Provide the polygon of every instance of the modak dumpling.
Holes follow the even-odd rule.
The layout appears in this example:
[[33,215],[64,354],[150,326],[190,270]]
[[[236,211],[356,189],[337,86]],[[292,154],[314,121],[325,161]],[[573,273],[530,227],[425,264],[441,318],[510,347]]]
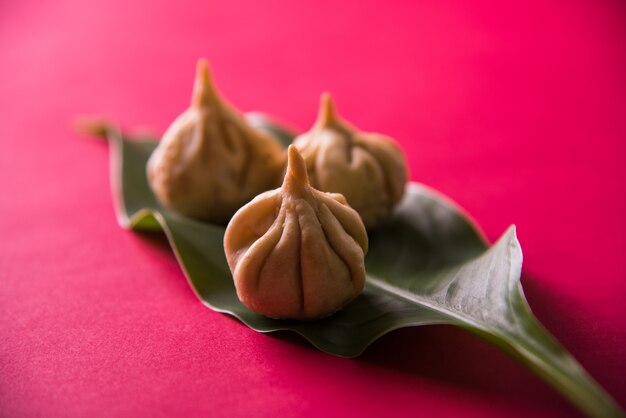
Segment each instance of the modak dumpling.
[[220,97],[210,79],[207,62],[199,59],[191,104],[170,126],[147,163],[147,177],[154,193],[163,205],[183,215],[225,225],[237,209],[260,193],[279,186],[285,162],[285,153],[276,140],[250,127],[239,113]]
[[404,154],[396,142],[390,138],[379,134],[361,132],[340,118],[335,112],[331,97],[328,93],[324,93],[321,98],[320,108],[317,120],[312,129],[296,138],[294,142],[306,162],[311,185],[319,190],[343,194],[349,204],[359,213],[368,229],[380,226],[390,215],[395,206],[401,199],[404,193],[408,175],[408,170]]
[[357,296],[363,289],[365,280],[364,255],[367,251],[368,241],[366,230],[358,214],[349,206],[341,195],[321,192],[310,186],[305,165],[295,146],[291,145],[288,150],[288,164],[282,187],[259,195],[236,213],[231,220],[226,230],[224,241],[225,252],[234,280],[239,299],[250,309],[271,318],[288,318],[302,320],[312,320],[328,316],[342,307]]

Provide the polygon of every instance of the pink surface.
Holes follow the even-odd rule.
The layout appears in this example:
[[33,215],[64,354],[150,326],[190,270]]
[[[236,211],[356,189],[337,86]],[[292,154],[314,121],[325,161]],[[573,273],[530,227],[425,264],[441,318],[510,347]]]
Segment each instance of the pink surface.
[[340,416],[421,415],[485,417],[576,416],[576,411],[531,373],[505,355],[471,335],[448,326],[403,330],[382,338],[355,361],[322,354],[293,335],[259,335],[229,317],[205,309],[194,296],[163,240],[122,230],[116,224],[109,188],[106,146],[79,137],[68,128],[74,114],[104,113],[118,118],[126,126],[148,125],[161,132],[188,103],[195,61],[203,55],[209,59],[222,92],[242,110],[265,110],[305,130],[314,120],[319,95],[324,89],[334,94],[339,110],[359,127],[395,136],[407,151],[413,179],[431,185],[453,198],[475,217],[492,241],[515,222],[525,254],[523,281],[530,304],[540,319],[622,406],[626,404],[626,239],[626,7],[618,1],[489,2],[345,2],[321,1],[165,2],[89,1],[39,2],[7,0],[0,3],[0,386],[0,416]]

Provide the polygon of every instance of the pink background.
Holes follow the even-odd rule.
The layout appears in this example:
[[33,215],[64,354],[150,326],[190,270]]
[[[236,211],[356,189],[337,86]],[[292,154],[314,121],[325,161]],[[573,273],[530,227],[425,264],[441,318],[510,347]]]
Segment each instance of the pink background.
[[469,334],[447,326],[400,330],[380,339],[355,361],[322,354],[293,335],[259,335],[232,319],[206,309],[197,301],[163,240],[126,231],[117,227],[109,190],[107,147],[72,133],[69,122],[77,114],[105,113],[128,127],[148,125],[160,133],[188,103],[196,58],[208,57],[220,90],[241,110],[265,110],[305,130],[314,122],[319,94],[326,89],[334,95],[340,112],[359,127],[395,136],[407,152],[413,179],[437,188],[469,210],[493,241],[510,223],[516,223],[525,258],[523,281],[530,304],[538,317],[620,403],[626,406],[626,184],[626,7],[621,1],[537,1],[504,2],[322,1],[130,1],[112,0],[50,2],[7,0],[0,2],[0,405],[0,416],[287,416],[509,416],[575,416],[577,412],[535,376],[501,352]]

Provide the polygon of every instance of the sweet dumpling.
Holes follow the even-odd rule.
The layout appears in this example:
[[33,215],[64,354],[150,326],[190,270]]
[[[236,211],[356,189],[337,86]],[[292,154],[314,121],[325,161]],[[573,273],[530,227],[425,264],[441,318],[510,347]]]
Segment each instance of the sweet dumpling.
[[336,113],[330,96],[326,92],[322,97],[317,121],[310,131],[301,135],[293,141],[305,160],[312,186],[323,191],[340,193],[344,195],[348,203],[359,213],[368,229],[378,227],[389,218],[394,208],[403,196],[408,176],[408,170],[404,155],[398,144],[388,137],[378,134],[361,132],[343,120]]
[[224,240],[225,253],[231,270],[239,299],[250,309],[271,318],[288,318],[302,320],[312,320],[328,316],[336,311],[353,299],[362,291],[365,281],[364,256],[367,251],[368,241],[366,230],[358,214],[349,206],[341,195],[321,192],[310,186],[305,165],[295,146],[291,145],[288,151],[288,164],[282,187],[263,193],[241,208],[233,217],[227,227]]
[[259,193],[279,187],[286,156],[276,140],[250,127],[240,114],[219,96],[210,79],[207,62],[199,59],[191,106],[174,121],[149,159],[147,166],[147,176],[152,189],[160,202],[166,207],[186,216],[220,224],[226,224],[235,211]]

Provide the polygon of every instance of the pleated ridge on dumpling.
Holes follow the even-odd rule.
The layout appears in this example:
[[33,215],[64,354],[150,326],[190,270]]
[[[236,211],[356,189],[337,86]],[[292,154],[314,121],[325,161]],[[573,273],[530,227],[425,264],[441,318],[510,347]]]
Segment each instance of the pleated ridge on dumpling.
[[260,193],[279,186],[285,162],[285,153],[275,139],[256,130],[247,124],[242,115],[226,102],[218,93],[211,79],[206,60],[199,60],[190,107],[177,118],[166,131],[147,163],[147,176],[152,189],[160,202],[166,207],[186,216],[225,225],[236,210]]
[[239,299],[250,309],[268,317],[312,320],[330,315],[352,300],[362,291],[365,281],[364,256],[367,251],[368,242],[366,230],[360,217],[346,202],[342,195],[321,192],[310,186],[305,163],[293,144],[288,151],[288,163],[282,187],[263,193],[241,208],[233,217],[227,227],[224,240],[224,246],[229,266],[232,272]]

